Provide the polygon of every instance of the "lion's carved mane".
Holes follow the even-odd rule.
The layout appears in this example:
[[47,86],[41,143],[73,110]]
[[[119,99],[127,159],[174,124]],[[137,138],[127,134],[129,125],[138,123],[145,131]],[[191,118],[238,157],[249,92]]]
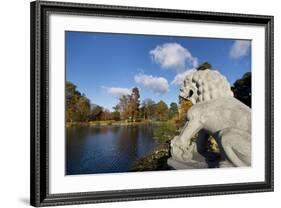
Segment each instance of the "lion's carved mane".
[[183,84],[181,88],[181,92],[180,96],[184,98],[186,98],[189,94],[189,90],[192,89],[193,91],[192,100],[193,104],[203,102],[222,97],[233,97],[233,93],[231,90],[230,86],[225,77],[221,75],[218,71],[206,69],[207,70],[201,70],[191,74],[187,75],[184,80]]

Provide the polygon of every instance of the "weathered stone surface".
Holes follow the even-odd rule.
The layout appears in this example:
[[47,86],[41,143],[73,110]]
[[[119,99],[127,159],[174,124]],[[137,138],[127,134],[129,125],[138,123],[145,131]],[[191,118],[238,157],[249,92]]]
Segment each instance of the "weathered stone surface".
[[[228,166],[251,166],[251,109],[240,101],[234,98],[229,84],[224,76],[217,71],[207,69],[203,71],[197,71],[187,76],[181,88],[180,97],[192,101],[193,105],[189,110],[187,114],[187,121],[180,135],[175,137],[171,142],[171,154],[172,156],[171,163],[177,167],[182,167],[175,161],[192,166],[194,162],[200,164],[202,163],[202,158],[197,155],[203,156],[206,161],[213,157],[206,149],[206,142],[210,135],[214,136],[221,149],[220,160],[226,160]],[[196,144],[191,139],[197,134]],[[213,166],[223,166],[218,164]]]

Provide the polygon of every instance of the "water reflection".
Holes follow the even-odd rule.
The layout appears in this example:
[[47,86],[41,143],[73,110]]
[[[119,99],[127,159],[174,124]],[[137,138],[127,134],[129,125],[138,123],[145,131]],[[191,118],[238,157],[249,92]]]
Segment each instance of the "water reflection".
[[137,125],[133,126],[107,126],[75,127],[67,128],[66,133],[66,175],[78,174],[105,173],[125,172],[129,170],[133,163],[138,159],[143,156],[157,145],[157,141],[152,138],[153,133],[153,129],[151,125]]

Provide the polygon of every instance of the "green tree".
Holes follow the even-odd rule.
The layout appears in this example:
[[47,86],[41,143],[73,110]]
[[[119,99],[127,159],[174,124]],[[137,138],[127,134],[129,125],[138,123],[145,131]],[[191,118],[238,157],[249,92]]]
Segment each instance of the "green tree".
[[207,62],[205,62],[201,64],[195,69],[200,70],[212,69],[212,65]]
[[176,116],[177,114],[178,116],[178,107],[177,103],[173,102],[170,104],[169,113],[169,119],[170,119]]
[[235,99],[236,98],[248,106],[251,107],[251,87],[251,72],[246,72],[242,77],[242,78],[235,81],[233,87],[231,88],[234,94]]

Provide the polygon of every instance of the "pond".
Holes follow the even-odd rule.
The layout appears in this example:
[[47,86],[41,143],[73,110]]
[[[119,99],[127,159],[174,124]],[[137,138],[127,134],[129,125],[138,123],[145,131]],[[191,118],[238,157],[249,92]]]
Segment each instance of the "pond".
[[153,139],[153,129],[152,125],[146,124],[140,124],[142,125],[120,126],[88,126],[70,127],[66,128],[66,175],[84,174],[103,173],[107,173],[126,172],[130,170],[135,161],[147,154],[150,151],[158,144],[157,140]]

